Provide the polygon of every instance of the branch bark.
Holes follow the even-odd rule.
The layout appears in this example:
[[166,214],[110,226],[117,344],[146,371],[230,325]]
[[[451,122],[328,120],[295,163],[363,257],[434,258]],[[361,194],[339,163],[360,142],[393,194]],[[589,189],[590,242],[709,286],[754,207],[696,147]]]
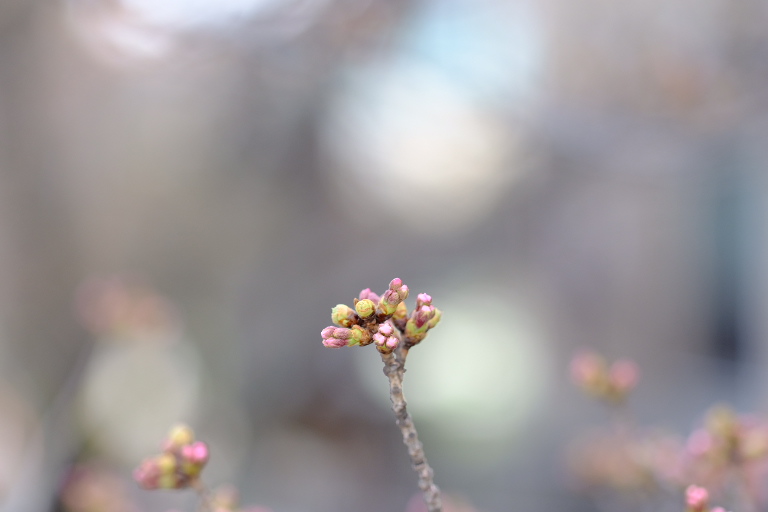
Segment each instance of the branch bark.
[[434,482],[434,473],[426,458],[422,444],[419,440],[415,426],[411,417],[407,410],[407,405],[402,388],[403,375],[405,371],[404,366],[408,350],[404,348],[394,353],[381,355],[384,365],[384,374],[388,377],[390,388],[390,397],[397,424],[400,429],[411,460],[412,467],[418,476],[418,484],[428,508],[429,512],[442,512],[442,505],[440,491]]

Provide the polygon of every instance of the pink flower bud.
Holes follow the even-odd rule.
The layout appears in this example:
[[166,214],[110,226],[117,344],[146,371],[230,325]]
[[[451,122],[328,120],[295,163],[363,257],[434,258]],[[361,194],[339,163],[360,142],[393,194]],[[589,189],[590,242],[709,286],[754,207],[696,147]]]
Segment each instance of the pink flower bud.
[[398,305],[402,302],[397,292],[391,290],[387,290],[381,297],[378,305],[382,312],[386,315],[393,315],[397,310]]
[[635,386],[639,378],[639,370],[637,366],[634,362],[627,360],[619,360],[614,362],[610,369],[610,381],[616,391],[621,393],[625,393],[632,390]]
[[182,448],[182,456],[188,461],[194,464],[202,466],[208,461],[209,455],[209,449],[205,443],[199,441],[189,445],[187,445]]
[[422,329],[433,318],[435,314],[435,310],[434,306],[428,305],[423,305],[416,310],[413,315],[414,322],[417,329]]
[[386,339],[385,344],[388,348],[393,349],[397,347],[399,343],[399,339],[397,337],[391,336]]
[[686,504],[692,512],[703,512],[707,506],[709,498],[709,493],[705,488],[694,485],[690,485],[686,490]]
[[380,333],[376,333],[372,337],[376,345],[383,345],[386,343],[387,337],[384,335]]
[[333,338],[323,339],[323,345],[328,348],[340,348],[344,347],[348,345],[348,340],[342,339]]
[[332,327],[326,327],[321,333],[323,340],[323,346],[331,348],[340,348],[348,345],[351,334],[351,330],[344,328],[338,328],[330,326]]
[[360,300],[370,300],[375,303],[379,303],[380,297],[369,288],[366,288],[360,292],[359,297]]
[[394,330],[391,324],[387,323],[381,323],[378,328],[378,332],[386,336],[387,336],[391,335],[394,331]]
[[160,469],[154,460],[155,459],[146,459],[133,471],[133,478],[143,489],[158,489],[158,481],[161,474]]
[[416,305],[418,309],[422,306],[427,305],[431,305],[432,301],[432,297],[426,293],[422,293],[418,295],[417,294],[417,298]]
[[334,338],[343,339],[350,339],[352,336],[352,330],[347,328],[335,328],[333,332],[333,336]]
[[396,278],[391,281],[389,285],[389,289],[395,291],[402,287],[403,283],[401,279],[400,278]]

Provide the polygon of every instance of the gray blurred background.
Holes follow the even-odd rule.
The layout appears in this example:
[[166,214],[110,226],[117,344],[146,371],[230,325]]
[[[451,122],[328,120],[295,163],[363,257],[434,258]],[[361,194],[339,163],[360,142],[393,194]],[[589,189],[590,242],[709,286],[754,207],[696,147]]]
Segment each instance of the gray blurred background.
[[[373,349],[324,349],[319,338],[334,305],[349,302],[366,286],[380,292],[397,276],[417,292],[429,292],[444,313],[442,324],[410,356],[404,389],[441,488],[478,511],[594,509],[574,492],[562,460],[569,440],[605,415],[567,383],[567,360],[584,346],[637,360],[644,374],[634,403],[637,419],[686,432],[711,402],[725,399],[741,410],[764,411],[768,338],[768,208],[768,8],[758,0],[627,0],[615,3],[592,0],[3,0],[0,4],[0,507],[8,512],[86,511],[60,497],[74,466],[96,463],[127,495],[99,511],[195,509],[191,492],[141,492],[130,483],[130,469],[155,451],[171,422],[186,420],[213,449],[206,480],[238,484],[244,501],[282,512],[401,512],[416,493],[416,483],[392,416],[378,356]],[[102,331],[83,321],[82,284],[118,274],[159,307],[160,325],[140,316],[123,329]]]

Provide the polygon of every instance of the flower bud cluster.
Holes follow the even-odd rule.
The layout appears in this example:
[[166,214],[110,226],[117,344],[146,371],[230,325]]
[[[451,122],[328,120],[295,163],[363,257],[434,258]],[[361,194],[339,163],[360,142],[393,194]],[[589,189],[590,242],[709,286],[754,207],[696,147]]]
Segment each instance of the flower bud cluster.
[[610,403],[616,404],[624,402],[629,394],[635,387],[639,379],[639,370],[636,364],[630,360],[620,359],[610,365],[602,356],[594,352],[584,352],[575,356],[570,365],[571,374],[573,381],[589,394]]
[[765,461],[768,456],[768,423],[751,416],[739,416],[726,407],[716,406],[709,411],[702,427],[693,431],[686,442],[686,458],[690,474],[701,479],[715,479],[732,467],[748,465]]
[[140,486],[146,489],[180,489],[190,487],[198,478],[209,457],[208,447],[204,442],[195,441],[193,432],[187,425],[178,425],[172,428],[162,447],[162,453],[151,458],[145,459],[134,472],[133,476]]
[[442,313],[433,306],[431,296],[423,293],[418,295],[416,307],[409,315],[407,307],[404,302],[409,295],[409,288],[397,277],[391,281],[387,290],[379,296],[368,288],[361,291],[358,298],[354,299],[354,309],[341,303],[332,309],[332,320],[337,327],[331,326],[325,328],[321,333],[324,347],[337,348],[356,345],[363,346],[374,343],[379,351],[385,354],[393,352],[402,342],[408,349],[426,338],[427,331],[437,325]]

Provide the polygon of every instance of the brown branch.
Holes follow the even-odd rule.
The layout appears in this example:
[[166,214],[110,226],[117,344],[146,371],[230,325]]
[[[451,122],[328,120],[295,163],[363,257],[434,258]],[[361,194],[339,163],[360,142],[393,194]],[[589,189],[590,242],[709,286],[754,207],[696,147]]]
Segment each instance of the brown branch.
[[384,374],[388,377],[390,386],[390,397],[392,404],[392,409],[396,417],[396,422],[401,431],[404,443],[408,450],[412,465],[418,476],[418,484],[423,493],[429,512],[442,512],[442,507],[440,491],[434,482],[434,473],[426,458],[422,444],[419,440],[415,426],[411,417],[407,410],[407,406],[402,389],[403,375],[405,371],[404,366],[408,350],[404,348],[399,351],[397,356],[393,353],[381,355],[384,365]]

